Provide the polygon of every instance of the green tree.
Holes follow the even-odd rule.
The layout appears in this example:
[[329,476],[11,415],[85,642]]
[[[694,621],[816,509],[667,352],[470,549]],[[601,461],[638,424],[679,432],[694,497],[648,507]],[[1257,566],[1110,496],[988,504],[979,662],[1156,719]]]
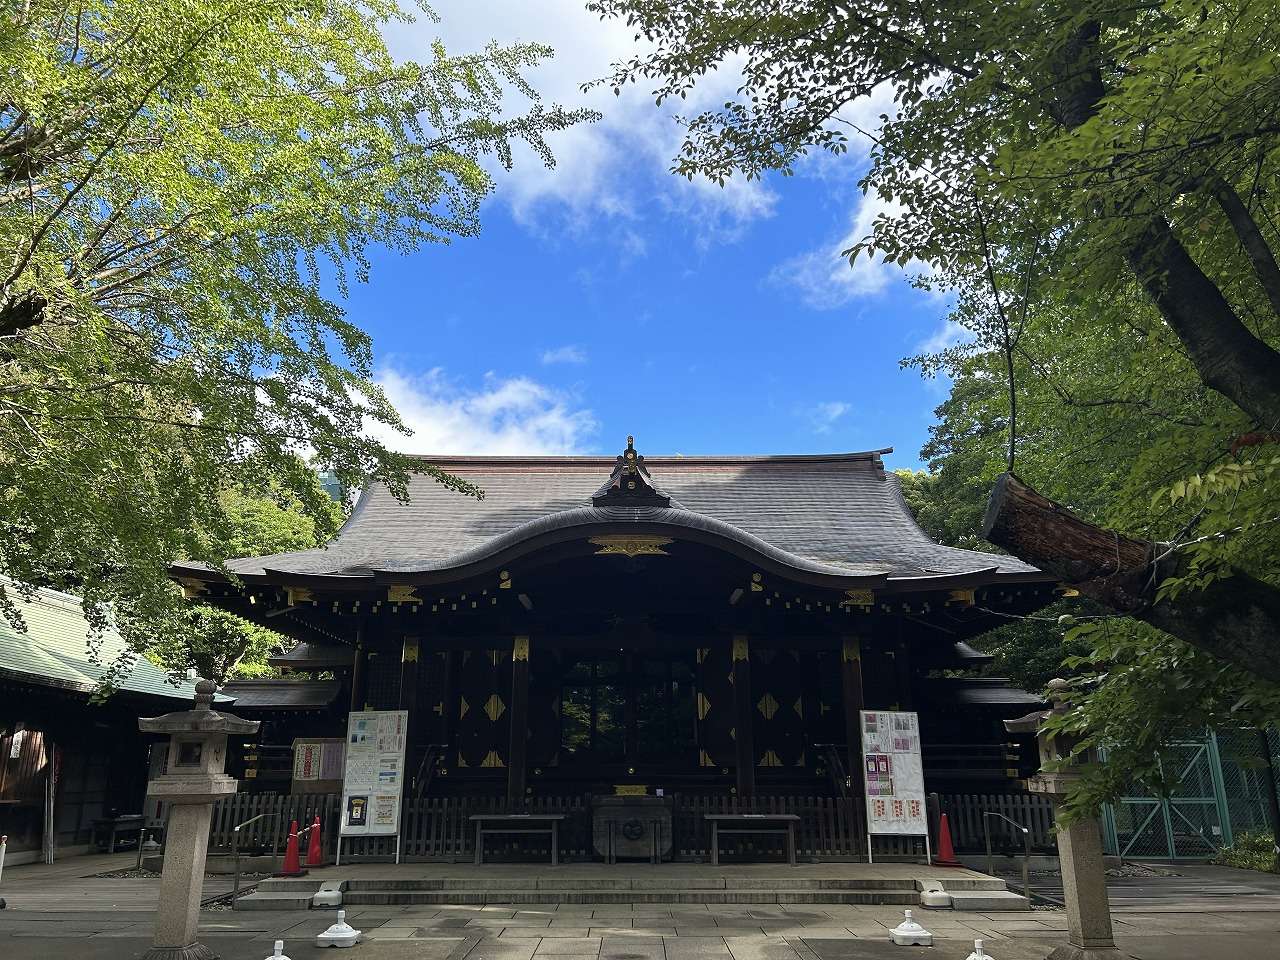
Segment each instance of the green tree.
[[435,42],[425,63],[395,61],[379,33],[408,20],[393,0],[200,0],[93,0],[73,5],[34,0],[16,6],[0,22],[0,281],[0,573],[21,584],[75,585],[97,623],[111,605],[117,621],[144,646],[145,624],[173,613],[165,567],[176,555],[221,563],[234,526],[224,491],[267,500],[286,490],[313,523],[327,523],[330,501],[314,484],[313,466],[331,469],[347,490],[371,480],[403,493],[409,470],[420,470],[465,493],[479,491],[432,468],[412,463],[369,437],[369,424],[402,424],[372,378],[371,342],[323,291],[367,278],[371,244],[404,251],[477,233],[479,206],[494,185],[486,163],[511,166],[513,143],[524,142],[551,165],[545,134],[591,118],[591,114],[543,105],[521,73],[552,54],[545,46],[523,43],[454,56]]
[[[145,656],[178,676],[194,669],[196,675],[221,684],[232,677],[262,677],[274,672],[267,659],[292,645],[291,639],[236,615],[205,604],[176,605],[167,616],[150,618],[146,626]],[[211,553],[225,557],[256,556],[315,548],[329,539],[346,516],[342,505],[324,494],[319,478],[313,473],[304,499],[327,504],[328,510],[318,517],[303,510],[304,498],[277,486],[268,498],[238,489],[222,490],[221,503],[229,522],[224,541],[208,545]]]
[[[1062,312],[1045,308],[1030,315],[1015,364],[1022,423],[1019,442],[1025,469],[1042,490],[1118,527],[1152,529],[1189,520],[1165,492],[1153,510],[1149,490],[1163,491],[1188,458],[1213,458],[1217,438],[1239,416],[1229,405],[1202,390],[1173,345],[1155,346],[1143,339],[1112,338],[1106,304],[1096,304],[1072,322],[1086,334],[1066,341],[1056,319]],[[1092,810],[1142,777],[1156,791],[1172,787],[1157,759],[1164,746],[1201,735],[1205,726],[1259,725],[1280,720],[1280,688],[1246,668],[1224,661],[1083,598],[1064,599],[1024,620],[1014,621],[981,638],[980,646],[997,657],[996,669],[1034,690],[1053,675],[1072,680],[1074,709],[1061,720],[1089,746],[1105,746],[1108,762],[1090,768],[1068,802],[1072,811]],[[975,344],[945,360],[954,379],[950,397],[936,410],[937,420],[922,453],[929,467],[924,515],[941,514],[948,518],[934,529],[972,537],[981,527],[980,507],[966,493],[986,484],[1004,467],[1008,408],[1002,351]],[[1237,540],[1238,562],[1268,578],[1275,578],[1276,549],[1271,528],[1262,527]]]
[[[590,8],[633,25],[647,50],[616,67],[604,83],[652,82],[659,101],[684,94],[700,77],[729,63],[744,72],[739,97],[684,120],[686,138],[674,170],[718,179],[789,171],[810,150],[846,153],[851,137],[866,133],[874,146],[863,186],[900,205],[901,214],[881,216],[849,257],[875,253],[900,264],[925,263],[929,282],[957,295],[956,317],[997,362],[982,373],[1016,389],[1004,391],[1004,470],[1042,476],[1065,465],[1041,456],[1107,460],[1070,506],[1085,519],[1076,520],[1012,477],[998,485],[986,536],[1077,586],[1083,594],[1261,675],[1280,680],[1274,638],[1280,631],[1280,595],[1266,553],[1274,541],[1280,390],[1280,276],[1275,202],[1280,183],[1280,25],[1270,4],[1176,0],[1119,6],[1105,1],[928,5],[892,0],[873,9],[827,0],[779,4],[763,0],[595,0]],[[1135,457],[1129,470],[1117,458],[1065,450],[1024,428],[1022,381],[1027,369],[1058,389],[1053,426],[1070,430],[1081,411],[1106,407],[1118,415],[1107,429]],[[845,107],[883,84],[893,88],[896,105],[875,130],[860,130]],[[1187,422],[1186,433],[1168,432],[1162,416]]]

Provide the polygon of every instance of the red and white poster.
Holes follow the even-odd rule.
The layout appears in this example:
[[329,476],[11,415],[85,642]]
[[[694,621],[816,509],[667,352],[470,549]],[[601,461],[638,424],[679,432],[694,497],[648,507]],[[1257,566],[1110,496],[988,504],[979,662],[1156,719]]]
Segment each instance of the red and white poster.
[[882,711],[862,711],[860,715],[868,834],[927,835],[928,830],[920,746],[918,714],[911,712]]

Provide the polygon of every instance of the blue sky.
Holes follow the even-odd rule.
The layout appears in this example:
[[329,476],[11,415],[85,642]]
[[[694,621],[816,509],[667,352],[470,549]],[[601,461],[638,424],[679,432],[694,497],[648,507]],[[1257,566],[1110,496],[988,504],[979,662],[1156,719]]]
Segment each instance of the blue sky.
[[[643,92],[582,94],[577,87],[633,48],[627,30],[587,16],[578,0],[436,3],[443,22],[400,28],[388,38],[397,54],[414,56],[437,34],[457,53],[491,40],[541,40],[558,48],[556,60],[528,76],[548,100],[596,106],[605,120],[552,141],[559,165],[548,172],[532,156],[518,156],[514,172],[497,174],[497,191],[483,206],[483,235],[406,256],[377,252],[371,282],[354,287],[345,307],[374,338],[379,378],[416,435],[394,441],[402,448],[425,453],[617,453],[631,432],[643,453],[800,453],[894,447],[893,466],[913,466],[945,386],[898,367],[899,358],[947,338],[944,302],[909,287],[901,271],[864,262],[851,270],[838,251],[863,236],[884,204],[856,189],[865,156],[807,162],[796,177],[727,187],[682,181],[666,172],[680,138],[669,106],[657,109]],[[736,79],[726,70],[695,93],[696,102],[718,102],[731,95]],[[863,121],[888,108],[887,102],[852,106]]]

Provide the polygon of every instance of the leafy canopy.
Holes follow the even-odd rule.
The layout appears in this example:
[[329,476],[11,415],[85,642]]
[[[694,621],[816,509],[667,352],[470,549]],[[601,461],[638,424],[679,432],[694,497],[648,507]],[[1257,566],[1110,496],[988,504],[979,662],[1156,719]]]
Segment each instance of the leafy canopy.
[[392,452],[368,436],[367,424],[402,424],[372,378],[371,342],[324,292],[367,277],[371,244],[403,251],[477,233],[479,205],[494,185],[489,168],[511,165],[513,144],[521,141],[551,165],[544,135],[592,117],[543,104],[521,74],[552,54],[545,45],[519,44],[455,56],[435,42],[425,63],[394,61],[379,33],[409,20],[391,0],[94,0],[76,5],[34,0],[16,7],[0,24],[0,295],[0,573],[20,583],[69,586],[84,594],[89,615],[100,622],[108,601],[125,631],[171,612],[165,566],[177,555],[219,563],[235,545],[225,490],[256,498],[290,497],[316,524],[328,524],[329,498],[314,485],[313,466],[332,470],[345,488],[379,481],[402,493],[409,470],[424,471],[463,493],[475,488]]
[[[926,373],[951,373],[955,387],[926,453],[938,477],[913,491],[941,506],[926,522],[961,543],[966,524],[957,504],[1014,467],[1033,487],[1091,521],[1159,544],[1162,564],[1136,601],[1191,611],[1203,587],[1247,573],[1276,610],[1280,555],[1276,446],[1280,420],[1280,275],[1274,251],[1280,239],[1280,23],[1271,4],[1242,0],[1169,0],[1117,5],[1107,0],[928,4],[894,0],[869,7],[833,0],[595,0],[593,10],[631,23],[646,51],[617,65],[605,84],[649,83],[659,101],[682,96],[706,72],[730,64],[744,76],[736,98],[683,120],[687,135],[673,170],[718,179],[790,172],[812,150],[841,154],[869,142],[871,159],[861,185],[895,204],[847,254],[923,266],[921,282],[949,292],[970,341],[940,356],[916,358]],[[1084,807],[1114,787],[1120,775],[1145,772],[1156,746],[1198,724],[1275,717],[1274,688],[1251,677],[1247,662],[1229,666],[1132,620],[1088,621],[1066,640],[1089,647],[1089,658],[1071,663],[1089,694],[1065,722],[1114,747],[1114,763],[1081,791]],[[893,91],[894,108],[865,130],[850,105],[884,85]],[[1255,631],[1269,628],[1258,602]],[[1062,643],[1061,631],[1045,632],[1046,643]]]

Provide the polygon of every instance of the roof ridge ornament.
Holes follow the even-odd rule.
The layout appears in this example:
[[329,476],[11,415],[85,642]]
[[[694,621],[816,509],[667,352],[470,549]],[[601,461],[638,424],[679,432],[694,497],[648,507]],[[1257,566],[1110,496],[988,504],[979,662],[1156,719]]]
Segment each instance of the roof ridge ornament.
[[646,506],[669,507],[672,499],[654,485],[642,455],[636,451],[633,436],[628,435],[626,448],[616,459],[615,465],[607,481],[592,497],[593,505],[599,507],[624,506]]

